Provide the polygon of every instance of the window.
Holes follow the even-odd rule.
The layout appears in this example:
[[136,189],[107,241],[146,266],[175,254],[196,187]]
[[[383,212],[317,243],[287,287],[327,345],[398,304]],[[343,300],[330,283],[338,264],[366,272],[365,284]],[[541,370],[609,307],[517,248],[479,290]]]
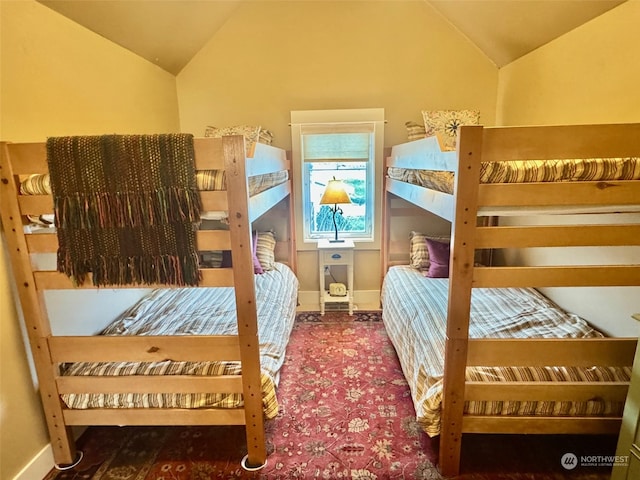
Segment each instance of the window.
[[[335,121],[327,121],[292,124],[296,148],[300,169],[301,196],[302,202],[303,237],[305,241],[313,241],[323,238],[332,238],[334,234],[332,207],[328,205],[321,205],[320,201],[328,181],[334,178],[342,180],[352,203],[338,205],[343,214],[335,216],[340,237],[372,242],[374,235],[375,172],[376,135],[381,134],[382,122],[377,122],[375,118],[370,121],[340,121],[338,117]],[[318,111],[330,114],[336,112],[342,113],[346,111]],[[294,118],[296,112],[292,112],[292,121]]]

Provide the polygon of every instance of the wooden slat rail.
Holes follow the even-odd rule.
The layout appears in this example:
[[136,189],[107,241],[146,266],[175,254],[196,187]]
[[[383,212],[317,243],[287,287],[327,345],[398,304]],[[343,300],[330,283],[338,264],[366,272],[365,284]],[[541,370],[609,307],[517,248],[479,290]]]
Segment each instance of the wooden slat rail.
[[468,339],[467,365],[472,366],[580,366],[588,367],[597,366],[632,366],[637,340],[636,338],[608,338],[574,339],[551,338],[537,339],[529,338],[525,339]]
[[487,162],[513,160],[570,159],[635,157],[640,151],[640,123],[634,124],[584,125],[517,127],[484,127],[482,161]]
[[637,286],[640,275],[640,265],[606,265],[588,266],[581,265],[577,266],[518,267],[478,267],[473,270],[473,287],[575,287],[598,286]]
[[[46,155],[46,143],[9,143],[7,146],[12,162],[13,173],[17,175],[24,175],[48,173],[48,169]],[[224,169],[224,161],[222,145],[222,139],[216,138],[194,138],[195,160],[195,166],[197,170],[215,170]]]
[[[198,230],[196,233],[196,239],[198,250],[202,251],[215,250],[231,250],[231,245],[229,232],[221,230]],[[58,241],[55,232],[49,233],[40,233],[33,235],[27,235],[26,239],[30,254],[56,253],[58,248]]]
[[64,394],[83,393],[87,394],[134,393],[144,394],[151,393],[173,393],[177,394],[190,393],[242,393],[242,375],[208,376],[168,375],[164,376],[156,375],[136,375],[132,376],[61,376],[56,379],[59,393]]
[[49,214],[53,214],[53,200],[51,195],[19,195],[18,201],[22,215],[31,215],[35,216]]
[[613,246],[640,245],[640,224],[610,225],[594,225],[546,226],[519,226],[513,227],[509,226],[477,227],[476,232],[476,248],[518,248],[541,247],[592,246]]
[[223,146],[222,138],[194,138],[195,162],[195,170],[221,170],[225,169]]
[[75,362],[116,362],[120,361],[141,362],[183,361],[195,361],[240,360],[240,340],[238,336],[232,335],[220,335],[218,336],[51,336],[48,340],[52,362],[56,363]]
[[[12,161],[13,174],[20,175],[39,174],[48,173],[48,169],[46,157],[46,143],[10,143],[7,145]],[[251,159],[247,162],[248,177],[290,169],[290,162],[287,158],[284,150],[260,143],[256,145],[256,153],[253,157],[260,157],[256,162]],[[195,160],[195,170],[221,170],[225,169],[222,138],[194,138]]]
[[544,417],[472,416],[466,415],[462,418],[463,428],[463,433],[519,433],[526,432],[531,434],[619,434],[622,417]]
[[48,168],[46,158],[46,143],[18,143],[14,144],[10,143],[7,146],[8,153],[11,159],[12,170],[15,175],[39,174],[48,173]]
[[138,425],[142,426],[149,425],[246,425],[244,409],[166,409],[155,408],[153,409],[93,409],[81,410],[66,409],[62,411],[66,425]]
[[[65,274],[55,271],[35,271],[34,277],[38,290],[62,289],[96,289],[91,280],[91,275],[88,275],[87,280],[83,285],[79,286],[73,284],[72,280],[68,278]],[[234,286],[234,274],[232,268],[207,268],[201,270],[202,278],[199,284],[200,287],[229,287]],[[167,288],[167,285],[110,285],[107,287],[103,287],[104,289],[159,288]]]

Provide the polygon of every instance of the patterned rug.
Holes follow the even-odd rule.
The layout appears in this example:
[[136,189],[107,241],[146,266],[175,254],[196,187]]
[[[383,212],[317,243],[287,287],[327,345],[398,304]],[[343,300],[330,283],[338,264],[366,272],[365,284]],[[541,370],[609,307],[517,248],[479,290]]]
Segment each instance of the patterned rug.
[[[442,479],[437,469],[437,439],[431,439],[418,428],[409,391],[394,350],[386,334],[379,312],[357,312],[352,316],[338,312],[329,312],[323,316],[316,313],[299,313],[290,341],[278,391],[280,410],[278,417],[266,424],[269,457],[267,465],[259,472],[246,472],[239,465],[246,452],[244,427],[205,426],[191,427],[90,427],[77,443],[85,456],[80,465],[70,471],[52,471],[44,480],[177,480],[254,479]],[[610,469],[578,469],[569,473],[560,467],[559,458],[568,447],[566,437],[556,441],[558,451],[549,450],[550,441],[536,436],[537,444],[526,443],[526,436],[485,436],[470,436],[463,449],[464,479],[549,479],[553,478],[608,479]],[[581,454],[610,454],[616,443],[604,444],[598,439],[598,450],[571,450]]]

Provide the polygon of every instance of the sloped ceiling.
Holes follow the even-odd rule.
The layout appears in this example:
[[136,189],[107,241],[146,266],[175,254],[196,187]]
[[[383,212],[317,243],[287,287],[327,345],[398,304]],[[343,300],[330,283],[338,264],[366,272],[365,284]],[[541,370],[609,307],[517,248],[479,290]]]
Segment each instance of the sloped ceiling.
[[[242,2],[268,0],[37,0],[41,3],[74,21],[150,61],[173,74],[177,74],[217,31]],[[497,67],[501,67],[626,1],[622,0],[421,0],[428,3],[476,45]]]
[[624,2],[626,0],[427,0],[430,4],[444,16],[462,33],[490,58],[496,66],[501,67],[587,22]]

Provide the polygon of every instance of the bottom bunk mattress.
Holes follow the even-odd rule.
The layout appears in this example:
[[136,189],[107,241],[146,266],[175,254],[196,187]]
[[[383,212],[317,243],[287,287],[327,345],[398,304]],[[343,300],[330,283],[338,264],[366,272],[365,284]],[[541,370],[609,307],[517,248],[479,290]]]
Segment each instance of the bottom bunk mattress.
[[[234,287],[214,288],[174,288],[154,290],[102,331],[100,335],[238,335]],[[286,348],[295,319],[297,299],[298,281],[293,272],[284,264],[276,263],[274,269],[255,276],[263,406],[265,418],[274,418],[278,412],[276,389],[279,371],[284,362]],[[243,406],[242,394],[203,393],[193,394],[93,394],[66,394],[61,396],[67,407],[77,409],[104,408],[238,408]],[[237,375],[241,374],[241,362],[164,362],[103,362],[97,363],[81,362],[63,365],[61,375]]]
[[[404,373],[410,387],[418,421],[427,434],[434,437],[440,433],[440,413],[442,398],[448,291],[448,278],[427,278],[419,271],[409,266],[396,266],[389,269],[383,284],[382,295],[382,311],[384,324],[398,355]],[[528,288],[478,288],[473,290],[469,334],[469,338],[596,338],[605,336],[579,317],[563,311],[536,290]],[[513,381],[630,381],[631,368],[601,367],[551,367],[467,367],[466,381],[508,382]],[[618,416],[622,414],[624,402],[606,402],[597,400],[587,402],[515,401],[483,401],[465,402],[465,413],[474,415],[555,416]]]

